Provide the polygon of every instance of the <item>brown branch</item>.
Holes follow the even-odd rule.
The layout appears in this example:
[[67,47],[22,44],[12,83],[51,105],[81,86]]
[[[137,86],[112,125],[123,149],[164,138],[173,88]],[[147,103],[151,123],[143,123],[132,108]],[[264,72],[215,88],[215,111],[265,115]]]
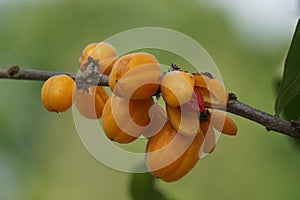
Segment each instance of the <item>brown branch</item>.
[[269,114],[252,107],[248,105],[237,100],[236,96],[232,93],[230,93],[229,96],[229,101],[227,105],[227,111],[236,115],[241,116],[248,119],[252,121],[254,121],[264,126],[265,126],[268,131],[274,131],[296,138],[300,138],[300,123],[298,122],[286,120],[279,118],[278,116]]
[[55,75],[64,74],[68,74],[66,73],[61,72],[43,71],[39,70],[25,69],[21,68],[18,66],[13,66],[7,69],[0,69],[0,78],[12,79],[29,80],[37,80],[44,81],[48,79],[50,77]]
[[[258,123],[264,126],[269,131],[274,131],[296,138],[300,138],[300,123],[298,122],[285,120],[280,118],[277,116],[266,113],[250,106],[237,100],[236,96],[232,92],[229,96],[229,101],[227,105],[227,111],[236,115],[246,118],[250,120]],[[91,78],[79,75],[77,76],[73,74],[61,72],[55,72],[38,70],[24,69],[17,66],[14,66],[7,69],[0,69],[0,78],[26,80],[37,80],[44,81],[52,76],[60,74],[66,74],[73,78],[77,83],[80,83],[80,80],[85,79],[84,81],[88,82],[88,84],[93,85],[108,86],[108,75],[96,75],[96,77]]]
[[[65,72],[56,72],[50,71],[36,70],[20,68],[19,66],[13,66],[7,69],[0,69],[0,79],[9,79],[28,80],[32,80],[45,81],[51,77],[52,76],[57,75],[64,74],[68,75],[74,79],[74,80],[79,81],[85,78],[81,76]],[[93,85],[108,86],[108,77],[105,75],[99,75],[88,81],[90,85]]]

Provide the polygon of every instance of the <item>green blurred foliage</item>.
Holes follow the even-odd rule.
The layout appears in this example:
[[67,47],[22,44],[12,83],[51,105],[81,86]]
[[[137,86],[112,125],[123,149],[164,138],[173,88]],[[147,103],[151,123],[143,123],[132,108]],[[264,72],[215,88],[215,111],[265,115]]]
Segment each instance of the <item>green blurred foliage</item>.
[[[76,72],[78,57],[86,44],[97,41],[101,41],[113,35],[131,28],[150,26],[156,26],[174,29],[188,35],[203,45],[218,65],[227,89],[236,93],[240,100],[260,109],[273,113],[274,96],[272,86],[273,72],[278,66],[289,46],[290,37],[278,41],[278,48],[272,50],[249,48],[241,43],[237,38],[237,29],[233,30],[226,14],[193,0],[182,1],[178,0],[152,1],[136,0],[88,1],[66,0],[64,1],[43,1],[12,3],[3,4],[0,8],[0,67],[7,67],[15,63],[27,68]],[[72,117],[71,111],[59,114],[46,112],[39,99],[42,82],[26,81],[0,80],[0,89],[1,93],[0,108],[0,199],[46,200],[61,199],[131,199],[129,187],[132,175],[111,169],[100,163],[89,154],[80,141]],[[239,126],[239,134],[235,137],[221,136],[214,153],[200,161],[194,169],[181,180],[174,183],[156,182],[160,190],[177,199],[245,199],[299,199],[298,184],[300,161],[300,155],[290,144],[287,137],[273,132],[269,133],[262,127],[252,122],[233,116]]]
[[[286,119],[290,119],[295,121],[299,121],[300,119],[300,104],[299,106],[300,98],[300,94],[299,94],[291,100],[283,109],[283,114]],[[300,152],[300,139],[290,138],[291,142],[294,146],[296,151]]]
[[135,173],[137,174],[133,174],[132,177],[130,185],[130,190],[132,197],[132,199],[137,200],[143,199],[144,200],[166,200],[170,199],[168,198],[155,187],[155,179],[157,178],[153,177],[150,173]]

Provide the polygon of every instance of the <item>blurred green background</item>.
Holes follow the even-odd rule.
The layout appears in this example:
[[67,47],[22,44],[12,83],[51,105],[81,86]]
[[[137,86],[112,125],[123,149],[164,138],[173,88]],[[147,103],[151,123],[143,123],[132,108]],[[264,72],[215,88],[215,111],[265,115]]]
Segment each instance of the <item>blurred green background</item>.
[[[273,81],[289,47],[293,30],[271,41],[264,43],[257,42],[254,37],[242,37],[239,33],[245,33],[243,26],[239,27],[233,24],[231,15],[224,8],[211,5],[209,1],[152,0],[101,1],[91,0],[84,1],[75,0],[39,1],[0,2],[0,67],[4,68],[16,64],[25,68],[77,72],[77,61],[82,50],[88,43],[101,41],[113,35],[131,28],[150,26],[170,28],[186,34],[202,44],[217,64],[222,74],[227,90],[235,92],[241,100],[253,106],[268,112],[273,113],[275,95]],[[131,199],[130,188],[131,175],[108,168],[93,158],[81,143],[75,128],[71,111],[59,114],[46,112],[40,101],[40,90],[43,82],[28,81],[0,80],[0,199],[7,200],[20,199],[24,200],[97,199]],[[201,160],[189,174],[179,181],[172,183],[156,182],[159,189],[172,199],[182,200],[191,199],[213,200],[218,199],[299,199],[300,161],[300,149],[286,136],[272,132],[267,132],[263,127],[245,119],[234,116],[240,130],[236,137],[222,136],[213,154]]]

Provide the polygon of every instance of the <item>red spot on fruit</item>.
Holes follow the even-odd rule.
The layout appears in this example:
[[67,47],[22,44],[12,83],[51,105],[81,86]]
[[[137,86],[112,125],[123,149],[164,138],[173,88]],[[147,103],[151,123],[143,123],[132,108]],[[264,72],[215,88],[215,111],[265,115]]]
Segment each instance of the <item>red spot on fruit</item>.
[[188,103],[182,105],[182,109],[184,109],[196,112],[203,112],[207,111],[205,109],[204,101],[203,98],[201,94],[198,90],[194,90],[194,93],[191,99]]

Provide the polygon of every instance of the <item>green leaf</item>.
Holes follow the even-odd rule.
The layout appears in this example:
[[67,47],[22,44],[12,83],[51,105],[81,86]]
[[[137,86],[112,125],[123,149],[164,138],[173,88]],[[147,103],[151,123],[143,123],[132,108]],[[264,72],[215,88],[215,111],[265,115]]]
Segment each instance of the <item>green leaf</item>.
[[278,91],[276,100],[275,105],[275,112],[278,116],[282,109],[282,108],[296,96],[300,93],[300,20],[299,18],[298,22],[292,41],[285,63],[283,77]]
[[[296,121],[299,120],[300,106],[299,101],[300,103],[300,94],[296,95],[291,101],[286,104],[282,110],[282,114],[284,118]],[[300,151],[300,140],[296,138],[290,137],[289,138],[289,139],[295,149],[295,150]],[[274,80],[274,91],[277,91],[280,85],[281,79],[281,77],[276,77]]]
[[147,200],[165,200],[169,199],[165,197],[160,191],[155,188],[155,179],[157,178],[153,177],[150,173],[134,173],[136,174],[132,174],[131,184],[130,185],[130,189],[133,200],[142,200],[140,199]]

